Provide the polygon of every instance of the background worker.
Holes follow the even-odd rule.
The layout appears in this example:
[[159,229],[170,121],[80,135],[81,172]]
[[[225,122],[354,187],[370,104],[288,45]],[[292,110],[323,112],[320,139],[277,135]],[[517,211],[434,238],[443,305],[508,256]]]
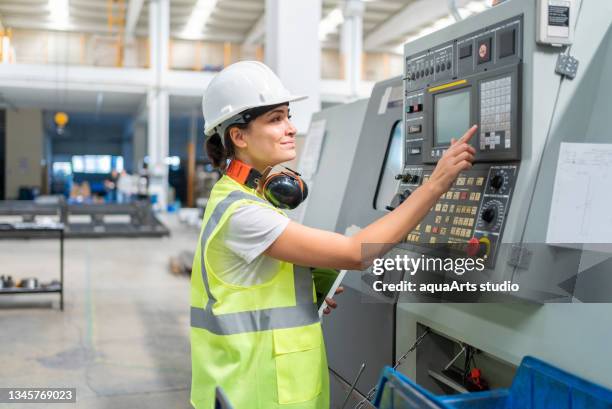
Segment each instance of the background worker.
[[193,264],[191,299],[192,386],[191,401],[196,408],[213,409],[215,388],[220,385],[236,408],[252,408],[329,409],[329,384],[325,351],[311,274],[295,272],[293,265],[353,270],[362,270],[361,246],[367,243],[397,243],[413,230],[442,194],[448,190],[460,172],[470,168],[476,151],[467,143],[476,131],[474,126],[445,152],[428,181],[413,192],[405,202],[352,237],[308,227],[289,220],[282,210],[295,207],[305,199],[308,190],[298,175],[288,170],[278,174],[269,174],[271,168],[296,158],[295,142],[296,130],[290,120],[289,103],[305,98],[291,95],[272,71],[261,62],[245,61],[228,66],[212,80],[203,98],[207,152],[211,162],[225,173],[213,188],[204,216],[202,231]]

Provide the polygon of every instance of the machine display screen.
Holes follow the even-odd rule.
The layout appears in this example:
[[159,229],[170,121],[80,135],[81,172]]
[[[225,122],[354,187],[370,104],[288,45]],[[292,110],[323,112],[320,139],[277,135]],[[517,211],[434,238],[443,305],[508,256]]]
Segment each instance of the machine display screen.
[[375,209],[380,210],[384,210],[389,205],[397,190],[398,182],[395,178],[395,176],[402,173],[403,169],[403,159],[404,147],[401,121],[397,121],[393,127],[391,133],[384,163],[375,200]]
[[434,95],[434,146],[450,145],[451,138],[458,139],[466,132],[470,125],[470,90],[469,89],[458,92],[446,93]]

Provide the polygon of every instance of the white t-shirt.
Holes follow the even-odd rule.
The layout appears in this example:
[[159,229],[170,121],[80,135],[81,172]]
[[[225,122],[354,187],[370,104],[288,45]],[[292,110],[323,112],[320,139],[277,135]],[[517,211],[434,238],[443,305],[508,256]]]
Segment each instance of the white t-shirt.
[[250,286],[264,283],[272,278],[277,271],[280,261],[262,254],[280,235],[288,225],[289,218],[264,205],[254,204],[247,204],[236,209],[208,246],[211,266],[217,276],[227,283],[242,286]]

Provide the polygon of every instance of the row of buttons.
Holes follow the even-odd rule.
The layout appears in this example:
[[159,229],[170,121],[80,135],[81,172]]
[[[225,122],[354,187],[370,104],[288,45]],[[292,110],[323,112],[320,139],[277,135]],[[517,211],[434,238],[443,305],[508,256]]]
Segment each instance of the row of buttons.
[[462,213],[475,215],[477,211],[477,206],[470,206],[450,204],[444,203],[445,204],[437,203],[435,206],[435,211],[445,213]]
[[409,241],[418,242],[419,240],[419,235],[417,234],[409,234],[406,239]]
[[452,229],[451,227],[451,235],[455,235],[461,237],[467,238],[471,236],[471,229],[462,228],[456,227],[458,228],[453,227]]
[[465,186],[463,185],[471,186],[475,184],[477,186],[482,186],[484,182],[484,177],[476,177],[478,178],[470,177],[458,177],[456,181],[456,185],[459,186]]
[[[432,66],[430,67],[426,67],[422,69],[418,70],[418,69],[413,72],[407,72],[407,78],[414,80],[426,77],[432,75],[434,72],[434,67]],[[450,70],[453,64],[449,61],[445,62],[447,63],[442,63],[436,64],[435,68],[435,72],[438,73],[442,71]]]
[[446,151],[446,149],[432,149],[431,153],[431,157],[439,157],[443,155]]
[[473,227],[474,223],[474,218],[470,217],[454,217],[453,221],[453,225]]
[[[469,198],[469,200],[474,201],[479,201],[481,196],[481,192],[465,192],[454,191],[450,191],[440,197],[443,199],[454,200],[466,200]],[[468,194],[469,193],[469,197]]]

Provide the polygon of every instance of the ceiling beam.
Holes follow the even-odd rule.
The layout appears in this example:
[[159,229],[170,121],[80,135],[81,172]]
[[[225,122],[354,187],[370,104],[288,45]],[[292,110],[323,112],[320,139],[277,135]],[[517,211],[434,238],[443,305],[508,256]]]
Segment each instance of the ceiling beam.
[[144,0],[129,0],[126,22],[125,30],[125,34],[127,37],[131,37],[134,35],[134,31],[141,13]]
[[[374,51],[382,47],[395,40],[396,41],[403,36],[421,26],[449,15],[449,10],[446,4],[440,8],[442,1],[420,0],[415,0],[394,15],[378,27],[371,31],[364,40],[364,49],[367,51]],[[457,6],[462,7],[471,0],[457,0]]]
[[265,13],[263,13],[246,35],[244,40],[243,45],[247,46],[251,46],[263,43],[265,35]]

